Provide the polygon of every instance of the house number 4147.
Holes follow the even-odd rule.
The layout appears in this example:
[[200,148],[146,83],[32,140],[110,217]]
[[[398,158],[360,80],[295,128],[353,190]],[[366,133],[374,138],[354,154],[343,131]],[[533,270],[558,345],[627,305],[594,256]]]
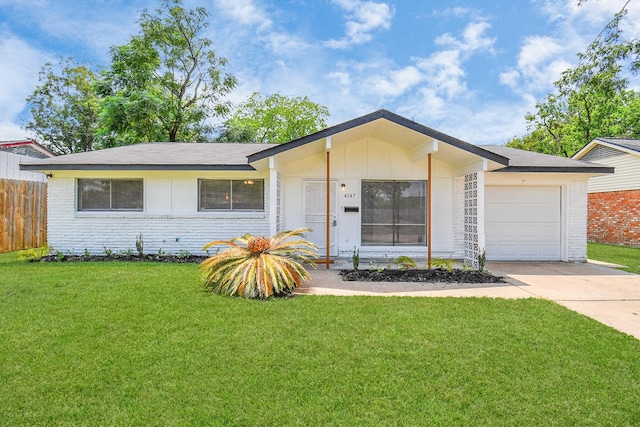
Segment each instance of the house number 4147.
[[356,193],[345,193],[344,196],[344,198],[351,199],[356,198]]

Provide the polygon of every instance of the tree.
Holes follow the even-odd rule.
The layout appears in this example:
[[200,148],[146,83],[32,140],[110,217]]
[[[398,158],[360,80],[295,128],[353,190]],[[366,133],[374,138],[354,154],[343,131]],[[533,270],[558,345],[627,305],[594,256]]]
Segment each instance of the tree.
[[144,9],[140,18],[140,33],[132,37],[128,44],[111,48],[111,67],[102,73],[97,89],[103,98],[99,121],[98,135],[105,146],[119,145],[150,141],[206,141],[213,130],[207,119],[229,112],[229,104],[222,99],[237,86],[235,77],[223,71],[228,61],[219,56],[211,49],[212,41],[201,36],[207,27],[209,14],[203,7],[187,10],[183,8],[181,0],[162,0],[160,8],[152,13]]
[[545,100],[536,104],[537,112],[526,116],[530,133],[522,138],[515,138],[508,142],[507,146],[569,157],[595,138],[603,136],[614,137],[640,137],[640,123],[638,119],[637,107],[640,103],[640,94],[628,88],[629,81],[623,75],[625,63],[633,72],[640,68],[638,57],[640,50],[640,41],[636,40],[627,41],[623,40],[619,24],[626,14],[626,9],[622,9],[590,45],[585,52],[578,54],[579,62],[577,66],[563,72],[560,79],[554,83],[557,92],[548,95]]
[[97,115],[99,111],[99,100],[94,91],[94,86],[97,76],[86,66],[78,64],[71,58],[61,58],[57,67],[48,62],[43,66],[39,74],[39,79],[41,83],[27,99],[32,113],[32,119],[25,124],[25,129],[34,132],[37,138],[52,151],[58,154],[64,154],[94,150]]
[[217,139],[220,142],[247,142],[270,143],[284,143],[312,133],[326,127],[326,120],[329,116],[328,108],[310,101],[308,97],[289,97],[276,93],[264,98],[255,91],[248,100],[240,104],[234,113],[224,124]]

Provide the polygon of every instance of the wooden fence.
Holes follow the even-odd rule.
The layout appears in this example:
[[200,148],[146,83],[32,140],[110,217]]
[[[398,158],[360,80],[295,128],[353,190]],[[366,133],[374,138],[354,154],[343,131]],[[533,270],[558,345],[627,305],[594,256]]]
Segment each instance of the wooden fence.
[[27,181],[8,179],[0,179],[0,253],[43,246],[46,242],[47,202],[47,183],[43,182]]

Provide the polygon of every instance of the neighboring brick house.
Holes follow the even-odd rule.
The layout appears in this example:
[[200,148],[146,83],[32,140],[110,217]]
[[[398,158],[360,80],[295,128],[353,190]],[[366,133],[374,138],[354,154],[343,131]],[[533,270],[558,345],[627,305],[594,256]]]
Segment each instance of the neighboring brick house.
[[614,174],[592,177],[588,182],[588,240],[594,242],[640,247],[640,139],[596,138],[572,157],[572,158],[595,162],[616,168]]

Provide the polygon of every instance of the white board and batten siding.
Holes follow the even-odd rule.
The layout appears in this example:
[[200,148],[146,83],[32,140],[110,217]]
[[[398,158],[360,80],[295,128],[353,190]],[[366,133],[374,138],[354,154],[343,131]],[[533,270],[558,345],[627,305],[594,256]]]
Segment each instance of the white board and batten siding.
[[197,177],[185,177],[177,176],[159,177],[144,177],[144,212],[77,212],[76,207],[76,177],[54,177],[49,182],[48,216],[49,244],[56,249],[81,255],[85,249],[94,254],[103,254],[106,249],[116,252],[131,250],[136,253],[136,236],[143,234],[145,253],[153,254],[161,250],[166,253],[176,253],[181,250],[196,254],[203,254],[202,249],[205,244],[213,240],[226,240],[249,233],[256,235],[270,235],[268,185],[265,181],[265,210],[258,212],[199,212],[197,206]]
[[21,161],[32,160],[32,158],[0,150],[0,179],[7,179],[25,181],[47,182],[45,174],[40,172],[21,171],[19,167]]
[[561,201],[561,187],[487,187],[485,195],[486,246],[487,258],[493,260],[539,260],[543,261],[560,260],[562,256],[562,224]]

